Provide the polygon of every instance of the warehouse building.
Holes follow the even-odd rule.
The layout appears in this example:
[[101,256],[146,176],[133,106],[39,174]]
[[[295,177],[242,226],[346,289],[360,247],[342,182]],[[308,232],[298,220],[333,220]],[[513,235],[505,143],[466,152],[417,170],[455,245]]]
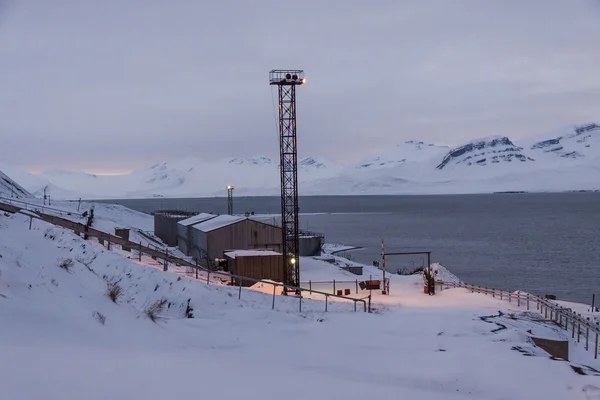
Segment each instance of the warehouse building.
[[160,238],[163,242],[169,246],[178,246],[178,230],[180,221],[187,219],[196,214],[183,211],[161,210],[153,213],[154,219],[154,232],[156,236]]
[[223,258],[225,250],[244,250],[259,249],[277,251],[281,251],[282,232],[280,227],[251,219],[244,216],[201,214],[178,222],[178,246],[182,252],[203,262],[207,261],[212,262],[218,258]]

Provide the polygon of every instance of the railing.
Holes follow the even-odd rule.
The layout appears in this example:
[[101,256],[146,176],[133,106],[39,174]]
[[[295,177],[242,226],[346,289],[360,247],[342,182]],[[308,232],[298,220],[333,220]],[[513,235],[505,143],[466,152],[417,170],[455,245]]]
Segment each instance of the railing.
[[589,317],[582,316],[569,308],[562,307],[550,300],[526,293],[504,291],[497,289],[470,285],[460,282],[447,282],[439,281],[435,284],[440,286],[440,292],[446,287],[464,288],[472,292],[490,295],[501,300],[507,300],[511,303],[515,301],[518,308],[524,306],[529,311],[534,302],[537,310],[547,319],[556,323],[567,332],[571,329],[571,336],[573,340],[577,336],[577,343],[581,343],[582,335],[585,339],[585,350],[589,350],[590,334],[595,336],[594,358],[598,359],[598,354],[600,330],[600,323],[591,321]]
[[[299,286],[312,292],[318,291],[329,292],[334,294],[338,291],[341,290],[353,292],[356,294],[367,291],[370,292],[372,289],[365,288],[365,289],[360,288],[360,283],[366,281],[373,281],[372,275],[367,279],[344,280],[314,281],[310,280],[308,281],[300,282]],[[390,285],[389,278],[386,278],[386,292],[389,293],[389,287]]]
[[12,198],[7,198],[0,195],[0,201],[10,205],[14,205],[18,206],[27,210],[35,211],[44,213],[47,211],[61,215],[66,215],[70,216],[83,217],[80,213],[63,210],[44,205],[35,204],[20,200]]
[[[357,303],[361,303],[364,312],[371,312],[371,294],[362,298],[355,298],[347,296],[334,294],[321,291],[287,285],[281,283],[252,278],[218,271],[212,271],[199,267],[197,267],[206,273],[206,283],[210,285],[210,277],[224,277],[221,282],[230,280],[232,287],[236,281],[238,283],[234,285],[239,287],[238,298],[241,298],[242,288],[246,282],[251,282],[255,284],[260,283],[273,286],[272,310],[275,306],[276,289],[279,287],[290,291],[299,293],[306,292],[313,294],[321,295],[325,297],[325,306],[324,311],[327,312],[328,308],[329,298],[335,298],[352,301],[354,305],[354,311],[357,312]],[[299,311],[302,312],[302,296],[298,296],[299,304]]]

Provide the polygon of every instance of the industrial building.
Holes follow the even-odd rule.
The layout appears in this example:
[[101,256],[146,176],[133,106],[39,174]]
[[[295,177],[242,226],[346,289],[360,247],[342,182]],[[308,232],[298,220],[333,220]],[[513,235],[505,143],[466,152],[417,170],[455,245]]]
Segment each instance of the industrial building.
[[[223,259],[225,251],[242,250],[269,250],[282,253],[282,228],[266,219],[253,216],[229,215],[219,215],[204,213],[187,217],[181,213],[170,211],[155,214],[155,234],[170,246],[177,246],[184,254],[196,258],[202,265],[210,265],[217,259]],[[300,256],[309,256],[320,255],[324,237],[320,234],[306,232],[301,234],[299,240]]]
[[243,216],[201,214],[178,222],[178,246],[183,253],[203,261],[209,260],[213,261],[218,258],[223,258],[225,250],[237,250],[260,249],[276,251],[280,251],[282,236],[281,228]]
[[196,214],[182,211],[161,210],[153,213],[154,217],[154,231],[155,235],[163,240],[163,242],[169,246],[178,246],[177,236],[178,238],[178,222],[188,218]]
[[[283,257],[281,253],[267,250],[237,250],[229,252],[225,252],[224,256],[229,270],[232,274],[255,279],[267,279],[279,282],[283,282],[284,272],[282,267]],[[238,278],[234,278],[234,285],[251,286],[256,282],[249,280],[238,280]]]

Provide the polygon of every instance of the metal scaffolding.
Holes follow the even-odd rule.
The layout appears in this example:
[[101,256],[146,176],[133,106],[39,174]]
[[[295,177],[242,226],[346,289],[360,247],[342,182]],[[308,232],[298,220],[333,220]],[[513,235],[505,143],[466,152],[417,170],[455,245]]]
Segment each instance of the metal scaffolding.
[[281,195],[282,251],[284,255],[283,259],[284,281],[286,285],[297,287],[300,282],[299,250],[298,191],[297,166],[296,117],[296,87],[305,83],[303,70],[271,70],[269,76],[270,85],[278,85],[279,114],[280,164]]

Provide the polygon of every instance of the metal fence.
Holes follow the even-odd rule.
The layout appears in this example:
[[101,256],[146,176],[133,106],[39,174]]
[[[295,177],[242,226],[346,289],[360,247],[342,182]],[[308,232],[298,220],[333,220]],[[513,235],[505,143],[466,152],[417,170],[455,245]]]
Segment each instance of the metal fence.
[[33,211],[40,212],[44,213],[49,212],[54,214],[71,216],[82,217],[80,213],[63,210],[44,205],[35,204],[20,200],[12,198],[8,198],[0,196],[0,201],[1,201],[7,204],[14,205],[29,211]]
[[[311,292],[319,291],[333,294],[337,294],[340,290],[344,295],[357,294],[367,292],[371,293],[373,289],[365,288],[361,288],[361,282],[374,281],[371,275],[369,279],[343,280],[319,281],[312,281],[312,280],[300,282],[299,286],[304,289],[306,289]],[[385,286],[388,294],[389,292],[390,280],[387,277]]]
[[590,337],[595,338],[594,354],[594,358],[598,359],[598,354],[600,330],[600,323],[590,320],[590,318],[577,313],[570,308],[562,307],[550,300],[526,293],[514,292],[508,292],[497,289],[470,285],[460,282],[447,282],[439,281],[435,284],[440,286],[440,292],[445,288],[464,288],[473,292],[492,296],[501,300],[507,300],[511,303],[515,303],[517,307],[526,307],[527,310],[533,309],[535,303],[536,310],[543,315],[545,319],[555,322],[561,328],[568,332],[571,331],[571,338],[576,339],[579,344],[584,338],[586,351],[590,350]]

